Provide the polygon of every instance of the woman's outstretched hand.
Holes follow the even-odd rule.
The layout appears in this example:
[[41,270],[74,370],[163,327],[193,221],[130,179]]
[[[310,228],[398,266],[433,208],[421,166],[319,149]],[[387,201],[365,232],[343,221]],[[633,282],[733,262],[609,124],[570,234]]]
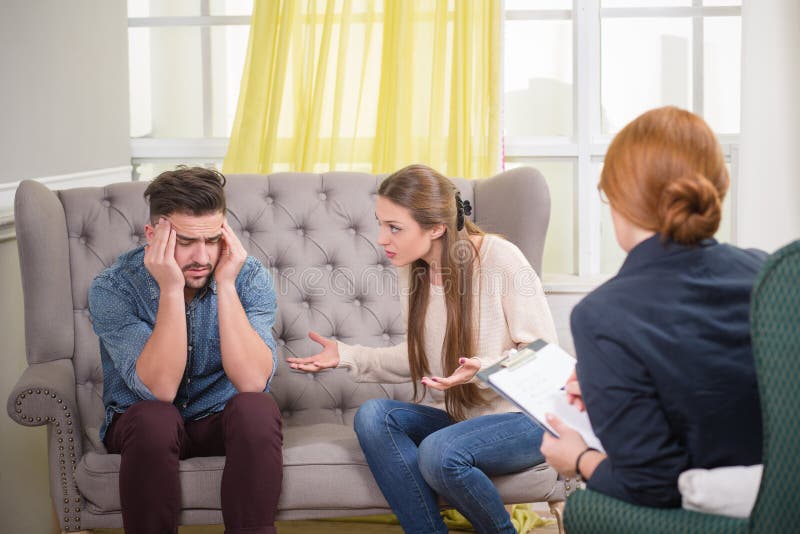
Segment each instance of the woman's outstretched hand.
[[423,385],[441,391],[447,390],[451,387],[466,383],[471,380],[480,369],[480,361],[476,358],[462,358],[459,359],[460,366],[448,377],[423,377],[421,381]]
[[322,350],[318,353],[310,357],[304,358],[287,358],[287,361],[292,369],[308,372],[318,372],[324,369],[337,367],[339,363],[339,359],[338,346],[337,342],[323,337],[313,331],[308,334],[310,339],[322,345]]

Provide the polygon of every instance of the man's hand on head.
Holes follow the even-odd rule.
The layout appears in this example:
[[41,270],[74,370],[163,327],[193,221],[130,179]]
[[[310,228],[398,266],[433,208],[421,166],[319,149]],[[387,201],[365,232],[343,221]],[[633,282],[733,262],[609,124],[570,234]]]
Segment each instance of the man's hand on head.
[[222,243],[219,260],[215,270],[215,278],[218,285],[230,284],[233,285],[247,257],[247,252],[242,244],[228,223],[227,219],[223,221],[222,230]]
[[144,265],[159,285],[159,289],[163,292],[171,289],[182,290],[185,284],[183,272],[175,259],[176,233],[167,219],[161,217],[153,230],[153,234],[145,248]]

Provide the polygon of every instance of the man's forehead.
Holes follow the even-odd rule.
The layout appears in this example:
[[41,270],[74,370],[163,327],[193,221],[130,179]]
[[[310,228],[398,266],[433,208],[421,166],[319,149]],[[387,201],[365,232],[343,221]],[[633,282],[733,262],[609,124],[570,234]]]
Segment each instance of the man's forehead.
[[184,237],[197,238],[208,238],[218,236],[221,232],[224,216],[221,212],[204,215],[196,215],[176,213],[169,215],[167,218],[176,232]]

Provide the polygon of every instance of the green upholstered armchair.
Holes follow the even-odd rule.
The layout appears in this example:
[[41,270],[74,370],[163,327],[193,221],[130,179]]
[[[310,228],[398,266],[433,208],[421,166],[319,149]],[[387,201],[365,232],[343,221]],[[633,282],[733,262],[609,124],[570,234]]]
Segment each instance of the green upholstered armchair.
[[751,306],[751,332],[762,410],[764,437],[764,472],[755,506],[749,519],[738,519],[677,509],[659,509],[636,506],[589,490],[575,492],[566,502],[564,522],[568,534],[635,532],[660,533],[724,533],[747,532],[769,533],[794,531],[800,527],[800,393],[800,270],[800,241],[796,241],[771,255],[755,282]]

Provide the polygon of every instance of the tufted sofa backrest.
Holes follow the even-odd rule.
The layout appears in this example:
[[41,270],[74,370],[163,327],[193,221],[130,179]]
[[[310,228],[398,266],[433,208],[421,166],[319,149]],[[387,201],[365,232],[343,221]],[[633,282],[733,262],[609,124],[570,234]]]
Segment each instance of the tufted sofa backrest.
[[[393,345],[403,340],[406,326],[401,318],[395,270],[375,242],[377,234],[373,203],[381,176],[353,173],[306,174],[286,173],[269,175],[230,175],[226,189],[228,220],[250,254],[270,268],[278,298],[278,312],[274,328],[279,365],[271,388],[288,426],[321,423],[352,424],[356,409],[367,399],[377,397],[410,399],[411,385],[356,384],[343,369],[312,375],[289,370],[285,357],[311,355],[319,349],[306,335],[311,330],[347,343],[374,346]],[[143,197],[146,182],[121,183],[99,188],[80,188],[53,193],[37,182],[22,182],[16,197],[17,230],[25,299],[27,353],[29,364],[71,357],[75,370],[77,399],[86,447],[102,450],[97,431],[103,419],[102,376],[98,342],[91,325],[88,309],[88,290],[94,277],[125,251],[145,243],[143,232],[149,212]],[[549,214],[549,197],[542,176],[534,169],[517,169],[486,180],[454,180],[465,199],[474,203],[473,218],[486,229],[506,235],[521,247],[538,271]],[[518,228],[520,215],[512,210],[526,207],[535,212],[527,227]]]

